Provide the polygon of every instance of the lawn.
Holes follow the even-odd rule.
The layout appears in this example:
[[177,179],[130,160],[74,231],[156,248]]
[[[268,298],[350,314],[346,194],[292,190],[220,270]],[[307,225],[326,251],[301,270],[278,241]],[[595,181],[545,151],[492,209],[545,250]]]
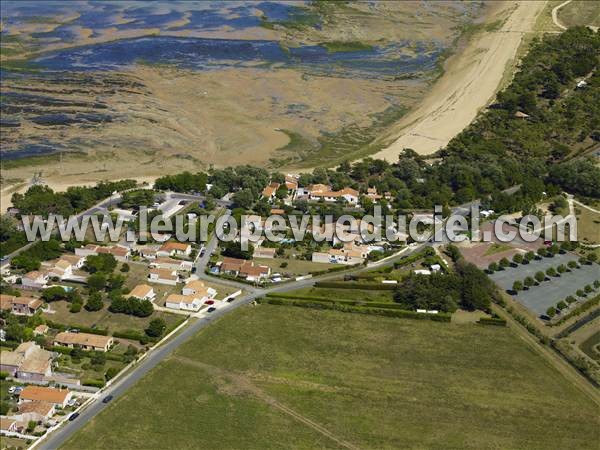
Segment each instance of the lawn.
[[595,244],[600,243],[600,215],[580,206],[576,206],[575,208],[577,220],[577,230],[578,240],[584,243]]
[[65,301],[57,301],[50,303],[50,307],[56,312],[54,314],[42,313],[45,319],[65,325],[91,327],[94,325],[98,328],[108,328],[110,332],[130,330],[138,330],[143,331],[152,319],[160,317],[164,319],[168,328],[172,327],[175,323],[181,320],[181,316],[176,316],[172,314],[155,311],[151,316],[143,318],[124,314],[116,314],[109,312],[107,302],[105,302],[105,306],[102,310],[91,312],[82,308],[80,312],[76,313],[69,312],[69,308],[70,304]]
[[510,245],[502,243],[493,243],[486,251],[484,255],[485,256],[489,256],[506,251],[514,249]]
[[363,448],[593,448],[599,437],[597,407],[506,328],[415,321],[277,306],[243,307],[203,330],[162,363],[67,442],[66,449],[235,448],[338,448],[335,439]]
[[[272,273],[288,274],[292,276],[299,276],[308,274],[315,271],[323,271],[333,267],[337,267],[337,265],[324,263],[320,263],[304,260],[297,259],[269,258],[254,258],[253,260],[256,264],[265,265],[271,268]],[[285,267],[280,267],[284,263],[288,265]]]
[[288,292],[289,295],[304,295],[341,300],[358,300],[380,302],[388,302],[393,301],[394,291],[370,290],[349,289],[323,288],[309,287]]

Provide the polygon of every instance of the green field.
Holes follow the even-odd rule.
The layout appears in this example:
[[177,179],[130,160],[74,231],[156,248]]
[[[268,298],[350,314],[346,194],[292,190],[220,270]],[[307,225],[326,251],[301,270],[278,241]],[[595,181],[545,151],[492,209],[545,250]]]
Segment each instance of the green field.
[[262,305],[238,309],[197,335],[129,391],[125,397],[115,399],[106,410],[66,443],[66,449],[235,448],[336,448],[343,442],[362,448],[593,448],[599,437],[597,407],[506,328],[424,322],[275,306]]

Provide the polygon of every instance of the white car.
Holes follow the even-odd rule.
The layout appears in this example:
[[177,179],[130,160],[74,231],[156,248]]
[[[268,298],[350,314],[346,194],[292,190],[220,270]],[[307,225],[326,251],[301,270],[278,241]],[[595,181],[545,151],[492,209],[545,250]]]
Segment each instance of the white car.
[[77,404],[77,400],[75,398],[71,398],[68,402],[67,405],[71,407],[76,405]]
[[9,395],[10,394],[14,394],[16,390],[16,386],[10,386],[8,390]]

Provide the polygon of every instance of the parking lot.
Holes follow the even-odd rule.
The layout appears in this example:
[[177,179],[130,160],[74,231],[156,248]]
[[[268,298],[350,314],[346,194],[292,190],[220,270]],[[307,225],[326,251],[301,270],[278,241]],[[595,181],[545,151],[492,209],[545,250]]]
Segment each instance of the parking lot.
[[[539,285],[518,293],[514,298],[537,315],[545,314],[547,309],[551,306],[555,306],[559,301],[564,300],[567,296],[572,295],[577,298],[576,291],[600,278],[600,267],[597,263],[590,265],[584,265],[580,268],[564,273],[559,277],[553,277],[549,280],[543,282]],[[570,261],[578,259],[577,255],[568,253],[563,255],[557,255],[552,258],[545,258],[533,261],[529,264],[506,268],[505,270],[496,272],[490,276],[497,285],[504,290],[511,290],[515,280],[523,281],[528,276],[534,277],[535,273],[539,271],[545,271],[551,267],[555,268],[561,264],[565,265]]]

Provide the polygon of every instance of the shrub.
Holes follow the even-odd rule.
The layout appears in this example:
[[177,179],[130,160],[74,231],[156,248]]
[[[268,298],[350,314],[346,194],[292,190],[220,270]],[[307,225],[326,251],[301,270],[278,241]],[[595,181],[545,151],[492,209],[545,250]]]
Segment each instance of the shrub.
[[495,262],[491,262],[488,266],[488,270],[491,274],[492,273],[498,270],[498,264]]
[[530,287],[534,285],[535,285],[535,281],[533,277],[529,276],[524,279],[524,284],[526,287]]
[[497,318],[495,317],[493,318],[481,317],[477,323],[484,325],[506,326],[507,321],[501,318]]
[[565,299],[565,301],[569,304],[575,303],[577,300],[572,296],[567,296]]
[[585,293],[591,293],[593,290],[592,286],[588,284],[584,288]]
[[106,370],[105,374],[105,378],[107,381],[113,378],[119,373],[119,369],[115,367],[110,367]]
[[563,309],[567,308],[567,303],[566,305],[565,301],[561,301],[557,304],[557,308],[560,310],[564,310]]
[[546,313],[550,318],[554,317],[557,313],[557,312],[556,308],[552,306],[547,309]]
[[547,269],[546,273],[549,277],[553,277],[557,275],[556,271],[553,267],[549,267],[551,268]]
[[523,261],[524,260],[523,255],[518,253],[519,254],[515,254],[513,258],[513,262],[517,264],[521,264]]
[[5,380],[9,375],[9,373],[4,371],[0,371],[0,380]]
[[510,264],[509,260],[505,257],[499,261],[499,265],[501,268],[505,268],[509,266]]
[[578,267],[578,265],[576,261],[572,260],[568,262],[567,265],[570,269],[574,269]]
[[79,303],[72,303],[69,310],[72,313],[79,313],[81,310],[81,304]]
[[103,380],[85,379],[82,381],[82,385],[85,386],[95,387],[100,388],[104,387],[105,383]]
[[517,292],[523,289],[523,283],[520,281],[518,280],[514,282],[512,287],[513,291]]
[[545,279],[546,278],[544,272],[540,271],[536,272],[536,273],[534,277],[539,282],[543,282]]

